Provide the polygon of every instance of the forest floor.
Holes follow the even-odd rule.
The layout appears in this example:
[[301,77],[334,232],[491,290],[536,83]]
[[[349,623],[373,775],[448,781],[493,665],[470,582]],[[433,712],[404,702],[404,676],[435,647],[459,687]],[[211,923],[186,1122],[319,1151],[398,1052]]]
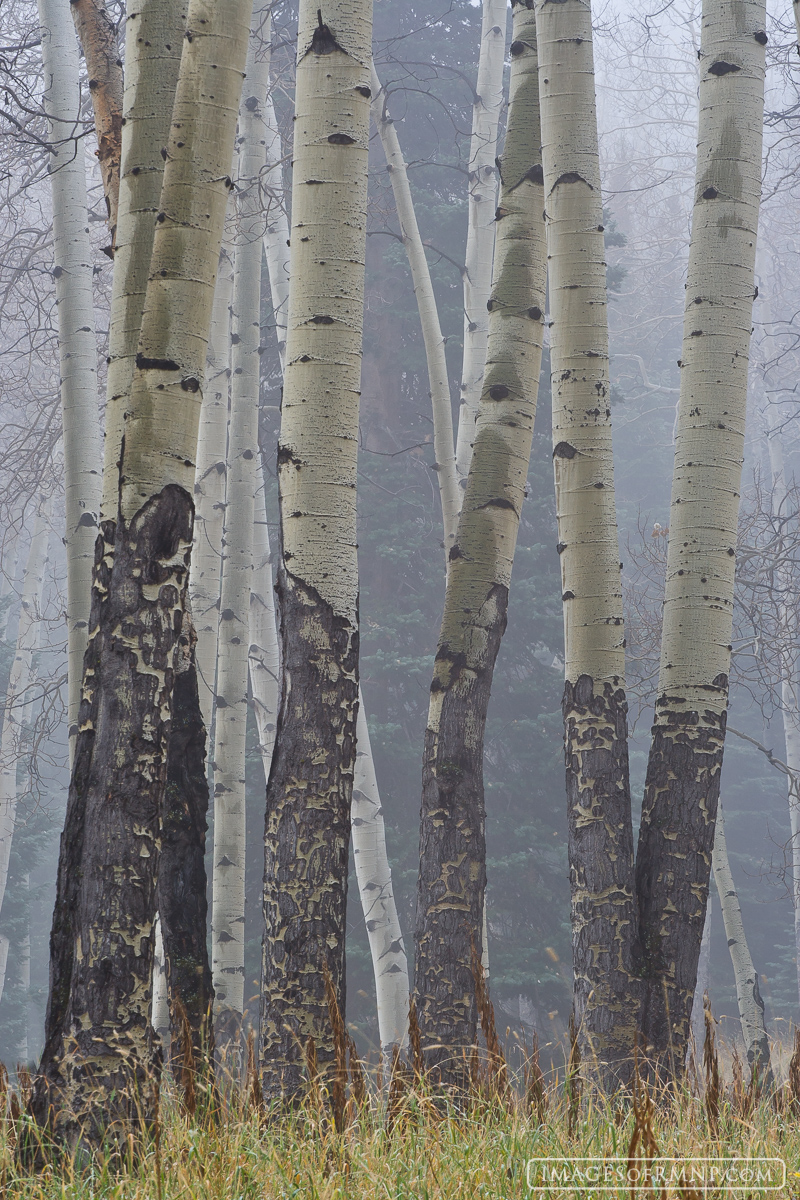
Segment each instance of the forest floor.
[[[359,1106],[351,1098],[340,1118],[344,1132],[333,1129],[329,1106],[309,1101],[295,1116],[267,1121],[240,1099],[228,1097],[225,1115],[217,1120],[183,1114],[173,1092],[164,1094],[157,1134],[135,1164],[114,1172],[101,1156],[80,1171],[70,1162],[35,1175],[18,1174],[14,1164],[15,1125],[6,1121],[0,1149],[0,1197],[27,1200],[209,1200],[331,1200],[335,1197],[442,1200],[478,1197],[494,1200],[531,1195],[560,1198],[593,1196],[610,1200],[635,1200],[640,1197],[720,1200],[724,1194],[755,1199],[771,1195],[750,1183],[732,1191],[722,1187],[704,1192],[700,1187],[632,1188],[625,1177],[631,1163],[640,1173],[651,1159],[651,1170],[669,1160],[766,1158],[785,1162],[786,1186],[778,1191],[783,1200],[800,1199],[800,1108],[787,1089],[753,1104],[743,1087],[722,1086],[715,1102],[713,1089],[682,1089],[671,1100],[654,1100],[641,1088],[636,1101],[613,1106],[584,1096],[578,1106],[563,1082],[552,1082],[537,1104],[535,1088],[526,1097],[509,1090],[504,1098],[474,1097],[461,1112],[441,1112],[423,1090],[406,1084],[381,1105],[373,1095]],[[530,1190],[537,1181],[531,1159],[560,1159],[559,1170],[581,1171],[580,1159],[618,1160],[611,1186],[601,1192],[578,1182],[574,1188]],[[766,1166],[763,1174],[780,1185],[783,1168]]]

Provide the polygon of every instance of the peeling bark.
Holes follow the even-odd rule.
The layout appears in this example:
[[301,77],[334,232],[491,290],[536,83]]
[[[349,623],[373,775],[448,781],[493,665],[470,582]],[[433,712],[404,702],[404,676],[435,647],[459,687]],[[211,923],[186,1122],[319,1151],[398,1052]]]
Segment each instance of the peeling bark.
[[468,1087],[468,1063],[478,1024],[473,962],[484,940],[485,824],[483,777],[483,741],[495,661],[505,629],[509,587],[530,454],[541,360],[546,263],[541,175],[536,41],[533,9],[524,3],[513,4],[514,37],[508,131],[500,165],[501,200],[489,317],[487,361],[472,462],[455,542],[451,549],[444,613],[434,670],[423,757],[420,857],[416,918],[414,996],[426,1063],[438,1083],[459,1088]]
[[636,879],[640,913],[641,971],[645,984],[642,1034],[655,1066],[667,1076],[683,1069],[708,890],[728,702],[736,537],[744,443],[748,362],[754,290],[754,268],[760,192],[765,58],[765,8],[763,0],[743,0],[732,7],[721,0],[704,0],[702,14],[697,162],[681,362],[681,388],[676,436],[659,683],[638,846]]
[[70,7],[86,64],[98,146],[96,153],[99,162],[107,210],[111,244],[105,251],[111,258],[114,253],[118,215],[123,114],[123,74],[116,29],[102,0],[70,0]]

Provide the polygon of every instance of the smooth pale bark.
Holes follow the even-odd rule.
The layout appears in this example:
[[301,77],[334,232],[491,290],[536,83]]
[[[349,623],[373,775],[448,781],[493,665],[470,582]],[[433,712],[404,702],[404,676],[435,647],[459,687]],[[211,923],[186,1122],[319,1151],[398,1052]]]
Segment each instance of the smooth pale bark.
[[[282,144],[271,91],[268,91],[264,104],[264,122],[266,130],[266,168],[262,177],[262,187],[266,197],[266,225],[264,235],[264,245],[269,275],[278,350],[282,372],[285,371],[290,269],[289,222],[284,200],[285,192],[283,181]],[[265,40],[269,42],[271,25],[267,31]],[[270,64],[268,59],[267,72]]]
[[47,569],[50,501],[40,501],[37,508],[22,582],[21,601],[15,653],[11,666],[8,687],[2,714],[2,731],[0,735],[0,909],[6,890],[11,850],[16,821],[18,793],[17,784],[18,765],[29,705],[33,654],[38,647],[44,577]]
[[625,688],[624,631],[614,485],[608,355],[607,303],[590,6],[582,0],[536,0],[549,282],[554,467],[565,642],[564,730],[573,941],[574,1007],[583,1061],[609,1081],[631,1069],[637,1020],[633,957],[636,917]]
[[129,397],[139,339],[164,169],[162,153],[167,142],[186,26],[187,0],[140,0],[129,7],[126,18],[126,44],[120,181],[109,334],[109,349],[101,514],[101,528],[109,545],[105,552],[111,555],[118,508],[119,464],[124,409]]
[[[260,476],[258,438],[260,311],[263,217],[259,194],[260,175],[266,165],[263,105],[268,86],[268,66],[260,60],[257,40],[251,37],[239,116],[236,212],[235,266],[232,310],[231,401],[219,619],[213,772],[214,824],[211,943],[217,1044],[234,1039],[239,1034],[244,1002],[245,860],[246,838],[245,771],[250,593],[253,565],[253,537],[255,494]],[[258,3],[252,18],[257,29],[268,12]]]
[[764,1020],[764,1003],[760,993],[758,975],[753,964],[745,933],[740,906],[729,861],[722,808],[718,806],[712,857],[714,877],[721,907],[727,941],[733,967],[743,1037],[748,1061],[761,1086],[771,1087],[773,1082],[769,1043]]
[[9,938],[5,935],[0,935],[0,1002],[2,999],[5,985],[10,945]]
[[443,338],[428,264],[418,226],[407,175],[407,171],[394,124],[386,106],[386,99],[373,64],[371,68],[372,114],[385,154],[403,242],[406,249],[419,313],[425,349],[433,417],[434,449],[444,531],[445,562],[449,563],[449,552],[455,541],[460,501],[456,475],[449,379]]
[[88,227],[85,167],[80,126],[79,58],[74,28],[63,0],[39,0],[45,82],[44,104],[52,149],[50,171],[53,206],[53,236],[58,324],[64,454],[66,525],[68,673],[68,722],[71,759],[75,748],[83,662],[88,639],[91,583],[100,496],[100,428],[97,395],[97,355],[92,290],[93,266]]
[[189,588],[193,617],[197,634],[196,663],[201,710],[206,728],[210,735],[213,725],[216,682],[223,534],[227,469],[227,449],[231,363],[231,308],[233,287],[234,255],[232,240],[226,235],[221,252],[215,289],[205,386],[201,410],[194,492],[195,508],[194,538]]
[[[795,605],[792,601],[791,571],[786,567],[779,567],[776,580],[781,601],[779,607],[779,623],[781,635],[778,647],[781,691],[781,713],[785,742],[785,760],[788,768],[787,785],[791,838],[792,887],[798,992],[800,996],[800,704],[797,699],[800,682],[800,658],[798,654],[798,625]],[[771,409],[766,409],[764,422],[772,484],[771,507],[774,515],[786,522],[788,492],[780,429],[776,425]],[[772,317],[767,299],[765,320],[771,323]]]
[[282,692],[275,751],[267,794],[264,901],[266,922],[262,979],[261,1057],[265,1098],[297,1096],[305,1084],[305,1050],[311,1036],[323,1071],[336,1060],[322,967],[328,968],[342,1014],[345,1010],[344,973],[348,855],[358,699],[358,586],[356,520],[356,468],[362,343],[372,15],[372,0],[302,0],[299,13],[291,246],[291,279],[285,380],[278,454],[282,547],[277,584],[281,616]]
[[191,0],[171,121],[149,278],[129,402],[125,403],[118,490],[119,501],[113,563],[99,549],[94,587],[93,629],[87,654],[80,729],[61,850],[51,950],[51,984],[46,1026],[46,1044],[32,1102],[32,1112],[61,1143],[97,1145],[107,1134],[126,1137],[154,1118],[153,1078],[159,1073],[150,1026],[154,922],[176,646],[182,628],[191,541],[198,422],[214,288],[230,180],[229,175],[252,5],[245,0]]
[[684,1061],[709,882],[727,712],[738,513],[744,445],[749,344],[751,332],[756,236],[760,198],[765,54],[765,8],[762,0],[745,0],[733,6],[718,0],[704,0],[702,11],[697,164],[681,361],[681,387],[676,435],[659,680],[638,847],[636,879],[640,918],[641,970],[645,985],[642,1034],[656,1064],[668,1072]]
[[495,203],[497,192],[496,164],[498,124],[503,100],[503,78],[508,0],[483,0],[481,40],[469,159],[468,230],[463,284],[464,304],[464,343],[462,363],[461,394],[456,451],[457,474],[462,498],[470,463],[478,416],[487,349],[488,327],[488,302],[490,297],[495,236]]
[[407,958],[393,894],[391,872],[386,851],[385,828],[363,699],[360,695],[357,725],[357,753],[351,811],[353,857],[369,942],[375,978],[379,1035],[384,1063],[390,1063],[393,1047],[405,1047],[408,1033],[409,979]]
[[95,153],[98,158],[106,203],[111,241],[105,252],[113,257],[118,216],[123,115],[123,74],[116,29],[102,0],[70,0],[70,8],[84,55],[93,110],[98,148]]
[[264,489],[262,485],[256,493],[253,538],[253,563],[249,605],[249,645],[248,660],[252,702],[258,735],[259,750],[267,784],[274,750],[278,706],[280,695],[280,656],[277,633],[270,551]]
[[153,971],[152,1000],[152,1013],[151,1020],[153,1029],[160,1039],[163,1046],[168,1043],[170,1030],[169,1005],[167,987],[166,965],[162,932],[160,918],[156,917]]
[[698,963],[697,978],[691,1014],[691,1028],[694,1041],[696,1063],[699,1063],[704,1043],[704,998],[710,987],[710,961],[711,939],[712,903],[711,893],[709,893],[706,909],[706,914]]
[[797,36],[797,43],[798,53],[800,53],[800,0],[793,0],[793,9],[795,21],[795,25]]
[[414,993],[426,1062],[441,1082],[463,1085],[469,1050],[475,1040],[478,1016],[472,962],[483,941],[483,902],[485,883],[485,818],[483,784],[483,740],[494,667],[506,623],[508,593],[531,448],[541,362],[546,268],[536,38],[533,8],[515,2],[508,130],[500,167],[501,185],[486,367],[473,456],[455,544],[451,548],[444,612],[435,663],[424,748]]

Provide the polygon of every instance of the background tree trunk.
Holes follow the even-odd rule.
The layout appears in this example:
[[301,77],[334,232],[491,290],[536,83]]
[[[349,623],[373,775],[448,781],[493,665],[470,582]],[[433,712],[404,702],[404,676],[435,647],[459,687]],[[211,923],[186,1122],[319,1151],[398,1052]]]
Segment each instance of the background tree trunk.
[[503,76],[506,38],[507,0],[484,0],[483,5],[480,49],[470,148],[468,200],[468,231],[463,282],[464,302],[464,342],[456,456],[457,476],[462,500],[472,454],[487,352],[488,324],[488,302],[490,298],[495,237],[495,203],[497,192],[496,163],[498,125],[503,101]]
[[111,241],[105,252],[113,257],[118,215],[123,114],[123,74],[116,28],[102,0],[70,0],[70,7],[77,32],[84,54],[93,109],[98,147],[97,151],[106,202]]
[[[219,620],[215,730],[213,763],[214,797],[213,899],[212,904],[212,968],[215,996],[215,1040],[218,1047],[238,1040],[244,1003],[245,854],[246,843],[245,754],[247,721],[250,590],[253,568],[254,493],[260,486],[258,425],[261,275],[263,218],[259,192],[260,176],[266,164],[264,106],[269,74],[260,53],[260,38],[251,35],[244,88],[239,113],[235,266],[232,315],[231,402]],[[254,9],[253,26],[260,33],[262,22],[269,19],[268,7],[261,3]]]
[[754,287],[754,266],[760,193],[766,14],[761,0],[745,0],[734,8],[720,0],[704,0],[702,11],[697,164],[682,349],[680,401],[676,436],[659,682],[638,846],[636,877],[640,915],[641,971],[645,981],[643,1035],[656,1063],[667,1074],[681,1069],[685,1054],[708,889],[727,713],[737,526],[744,443],[748,360]]
[[563,699],[570,877],[572,896],[574,1007],[583,1060],[610,1082],[631,1069],[637,1018],[633,957],[636,916],[625,686],[624,633],[612,450],[602,199],[599,168],[590,5],[581,0],[536,0],[551,325],[554,466],[564,624],[566,681]]
[[316,0],[302,0],[299,14],[289,319],[278,465],[281,511],[282,557],[278,575],[283,669],[278,731],[267,796],[264,899],[266,924],[262,981],[261,1051],[265,1098],[295,1097],[303,1086],[305,1047],[313,1036],[322,1069],[334,1060],[333,1033],[328,1015],[323,969],[327,967],[344,1013],[344,951],[350,819],[358,698],[358,588],[356,542],[356,461],[362,339],[372,14],[371,0],[330,0],[320,9]]
[[508,131],[500,165],[501,185],[493,285],[489,306],[488,352],[474,450],[456,541],[449,551],[450,567],[433,681],[424,748],[414,992],[426,1060],[441,1082],[463,1086],[469,1050],[475,1039],[477,1016],[472,962],[483,941],[483,897],[485,882],[485,819],[483,785],[483,739],[495,661],[505,628],[509,586],[529,462],[541,362],[546,268],[535,25],[533,9],[520,2],[513,7],[514,33]]
[[81,105],[78,48],[66,5],[57,0],[39,0],[45,82],[44,104],[53,151],[50,172],[53,206],[53,240],[58,320],[66,502],[68,677],[68,718],[71,759],[75,748],[83,662],[88,639],[91,580],[100,496],[101,446],[97,396],[96,345],[92,287],[93,268],[88,229],[86,182],[82,138],[78,136]]

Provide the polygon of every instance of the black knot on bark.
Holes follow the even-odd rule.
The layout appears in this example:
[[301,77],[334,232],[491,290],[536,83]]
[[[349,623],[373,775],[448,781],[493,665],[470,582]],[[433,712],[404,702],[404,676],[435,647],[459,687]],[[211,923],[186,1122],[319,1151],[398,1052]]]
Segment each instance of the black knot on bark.
[[328,315],[316,315],[311,318],[310,323],[321,325],[332,325],[334,322],[334,318]]
[[357,86],[355,89],[359,94],[368,99],[370,99],[372,95],[371,88],[367,86]]
[[458,544],[456,543],[450,548],[448,556],[449,560],[452,561],[464,557],[462,553]]
[[518,40],[516,40],[511,43],[510,50],[510,54],[515,57],[523,53],[525,48],[525,42]]
[[540,185],[544,185],[543,169],[542,164],[536,163],[527,171],[524,178],[532,182]]
[[489,389],[489,395],[491,399],[498,401],[505,399],[509,396],[509,389],[504,385],[495,385]]
[[351,145],[355,143],[355,139],[344,133],[338,132],[330,135],[327,140],[330,144],[337,145]]
[[704,190],[702,194],[702,198],[708,200],[716,199],[719,195],[719,192],[713,186]]
[[560,441],[555,447],[553,451],[553,458],[561,458],[572,459],[577,455],[577,449],[567,442],[565,441]]
[[536,320],[541,320],[543,315],[541,310],[536,305],[528,309],[528,315],[531,319]]
[[765,31],[761,30],[754,33],[754,38],[759,45],[765,46],[768,41],[768,37]]
[[194,377],[191,377],[181,380],[181,389],[191,393],[195,393],[199,391],[200,387],[200,383],[198,379]]
[[323,21],[321,11],[322,10],[318,9],[318,26],[314,31],[311,43],[311,52],[317,55],[326,55],[332,53],[337,49],[341,49],[334,36],[330,28]]
[[570,600],[575,598],[575,594],[570,590],[566,590],[562,595],[562,601]]
[[741,69],[738,65],[727,62],[723,60],[718,60],[709,67],[709,73],[717,77],[721,77],[729,73],[737,72]]

